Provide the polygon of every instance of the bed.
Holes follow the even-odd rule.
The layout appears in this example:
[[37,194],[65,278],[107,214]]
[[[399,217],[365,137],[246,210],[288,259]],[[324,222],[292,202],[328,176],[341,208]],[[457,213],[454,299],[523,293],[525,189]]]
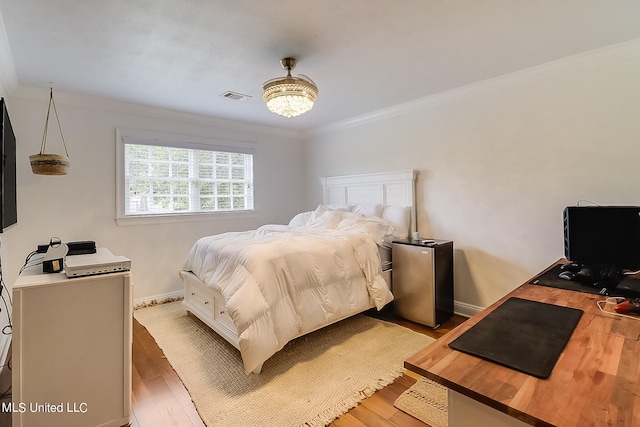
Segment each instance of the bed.
[[263,363],[293,339],[374,307],[380,309],[392,300],[390,244],[393,239],[406,238],[415,228],[415,190],[416,170],[406,170],[397,172],[322,178],[323,202],[315,210],[296,214],[287,225],[269,224],[250,231],[224,233],[200,238],[192,247],[179,273],[184,285],[184,305],[186,310],[197,317],[240,351],[246,373],[260,373]]

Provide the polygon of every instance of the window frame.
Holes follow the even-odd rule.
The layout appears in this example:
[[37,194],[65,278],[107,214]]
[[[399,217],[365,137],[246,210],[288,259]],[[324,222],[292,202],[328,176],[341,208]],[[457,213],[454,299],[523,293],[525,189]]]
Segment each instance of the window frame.
[[[120,226],[165,223],[204,221],[230,219],[253,218],[257,217],[255,172],[256,166],[256,144],[247,142],[227,140],[213,138],[181,135],[168,133],[116,128],[116,223]],[[125,172],[125,143],[182,148],[248,154],[252,155],[253,193],[253,209],[198,212],[180,212],[137,214],[126,214],[125,209],[126,185]]]

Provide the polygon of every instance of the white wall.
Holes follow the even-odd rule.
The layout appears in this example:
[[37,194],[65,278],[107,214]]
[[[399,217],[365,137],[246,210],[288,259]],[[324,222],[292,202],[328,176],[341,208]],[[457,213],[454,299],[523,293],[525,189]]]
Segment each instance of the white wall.
[[[47,91],[21,88],[9,95],[10,114],[18,139],[18,223],[2,235],[4,281],[11,285],[25,257],[37,245],[56,235],[66,241],[90,239],[132,259],[135,283],[134,298],[139,299],[181,291],[177,271],[192,243],[201,235],[252,228],[262,224],[286,222],[294,213],[315,207],[321,198],[318,177],[414,168],[421,172],[418,180],[419,228],[421,235],[453,240],[456,250],[456,301],[474,307],[485,307],[562,256],[562,209],[584,198],[603,204],[640,204],[636,189],[640,171],[633,164],[640,151],[640,120],[640,57],[631,55],[585,67],[568,67],[540,78],[504,79],[507,83],[467,91],[467,96],[447,96],[420,109],[402,110],[359,125],[337,126],[313,133],[302,147],[300,134],[134,106],[56,91],[56,100],[72,161],[70,174],[63,177],[36,176],[30,173],[28,156],[39,151],[48,97]],[[115,128],[120,127],[219,138],[257,143],[256,170],[258,215],[253,219],[119,227],[115,224]],[[53,138],[47,143],[51,150],[61,149]]]
[[354,121],[357,125],[336,126],[316,132],[306,142],[308,204],[319,197],[316,185],[317,177],[413,168],[419,170],[417,201],[419,205],[418,226],[421,235],[453,240],[455,249],[455,299],[460,303],[484,308],[563,256],[562,212],[565,206],[587,199],[602,204],[640,204],[640,169],[636,164],[640,151],[640,59],[637,55],[576,69],[569,63],[559,71],[533,81],[522,74],[521,84],[516,76],[505,77],[502,83],[467,88],[464,96],[446,96],[435,102],[424,102],[425,108],[385,115],[383,119]]
[[[186,254],[197,238],[226,231],[250,229],[266,223],[286,223],[301,207],[304,187],[301,182],[303,154],[300,136],[296,133],[134,106],[101,99],[53,91],[71,161],[70,173],[65,176],[44,176],[31,174],[28,156],[39,152],[48,100],[48,91],[20,88],[10,95],[10,115],[17,138],[18,224],[5,231],[2,244],[5,251],[3,266],[7,283],[12,284],[28,253],[55,235],[64,241],[95,240],[97,245],[109,248],[114,254],[127,256],[132,260],[134,284],[134,300],[147,299],[154,296],[181,292],[178,272]],[[118,226],[115,221],[116,207],[116,168],[115,143],[116,128],[127,128],[256,143],[255,165],[256,199],[257,214],[251,218],[185,223]],[[63,149],[55,122],[48,132],[47,152],[62,153]]]

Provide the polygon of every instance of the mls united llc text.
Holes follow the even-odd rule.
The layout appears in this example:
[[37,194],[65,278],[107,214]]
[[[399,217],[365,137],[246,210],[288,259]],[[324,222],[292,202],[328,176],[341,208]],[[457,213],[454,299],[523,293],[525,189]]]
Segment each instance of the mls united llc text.
[[78,403],[74,402],[62,402],[57,404],[49,403],[40,403],[36,402],[30,403],[2,402],[0,405],[0,412],[11,412],[24,413],[28,412],[33,413],[85,413],[88,411],[88,407],[87,403],[83,402]]

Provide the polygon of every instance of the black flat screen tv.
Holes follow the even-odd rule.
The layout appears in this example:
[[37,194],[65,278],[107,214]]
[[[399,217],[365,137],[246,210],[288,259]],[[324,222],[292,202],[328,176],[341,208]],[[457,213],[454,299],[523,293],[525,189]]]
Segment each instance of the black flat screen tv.
[[565,257],[570,261],[586,265],[603,264],[610,264],[622,269],[637,270],[640,266],[640,206],[576,206],[574,207],[566,207],[563,213],[564,221],[564,229]]
[[0,126],[0,142],[2,154],[2,158],[0,178],[0,188],[2,192],[0,199],[1,206],[0,209],[0,222],[3,230],[17,222],[17,201],[16,162],[16,138],[10,120],[4,98],[0,98],[0,108],[2,116]]

